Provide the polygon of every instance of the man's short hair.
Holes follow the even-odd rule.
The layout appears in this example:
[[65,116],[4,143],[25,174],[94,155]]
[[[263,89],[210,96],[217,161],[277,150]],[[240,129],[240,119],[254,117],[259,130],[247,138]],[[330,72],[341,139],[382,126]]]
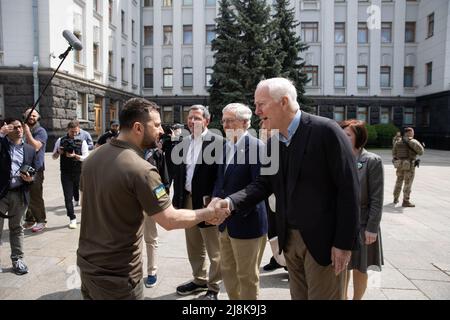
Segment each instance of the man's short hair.
[[250,108],[247,106],[241,103],[230,103],[223,108],[222,113],[227,112],[231,112],[235,114],[236,118],[236,119],[240,120],[247,121],[247,129],[250,127],[251,123],[252,112]]
[[13,117],[9,117],[4,120],[4,124],[8,125],[16,121],[21,122],[19,123],[23,124],[23,120],[19,118]]
[[67,128],[70,129],[76,128],[80,126],[80,124],[78,120],[72,120],[68,123]]
[[159,106],[155,103],[142,98],[130,98],[125,104],[119,115],[119,119],[121,130],[125,130],[133,128],[134,123],[138,122],[144,124],[151,120],[150,112],[159,110]]
[[198,110],[202,111],[202,115],[204,118],[209,120],[210,118],[210,114],[208,108],[202,105],[192,105],[189,109],[189,113],[192,110]]
[[344,129],[348,127],[351,129],[355,136],[355,148],[358,149],[363,148],[366,144],[368,140],[368,132],[364,121],[354,119],[351,119],[340,122],[339,125],[340,125],[342,129]]
[[287,96],[289,100],[291,107],[298,110],[300,107],[297,101],[297,91],[292,81],[286,78],[277,77],[279,78],[272,78],[263,80],[259,82],[256,89],[261,89],[259,88],[267,87],[269,91],[269,95],[277,102],[281,101],[282,97]]
[[408,132],[414,131],[413,128],[409,127],[406,127],[404,130],[405,133]]

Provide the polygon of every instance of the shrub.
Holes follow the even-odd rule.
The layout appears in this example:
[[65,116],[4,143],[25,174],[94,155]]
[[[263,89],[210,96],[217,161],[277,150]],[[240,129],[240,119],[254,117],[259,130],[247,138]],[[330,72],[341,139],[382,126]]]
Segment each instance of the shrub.
[[377,145],[380,147],[391,147],[392,145],[392,140],[395,135],[398,131],[400,131],[395,125],[391,124],[377,124],[373,126],[376,131],[377,135]]
[[374,127],[374,126],[365,124],[368,132],[368,137],[367,146],[372,147],[377,146],[377,132]]

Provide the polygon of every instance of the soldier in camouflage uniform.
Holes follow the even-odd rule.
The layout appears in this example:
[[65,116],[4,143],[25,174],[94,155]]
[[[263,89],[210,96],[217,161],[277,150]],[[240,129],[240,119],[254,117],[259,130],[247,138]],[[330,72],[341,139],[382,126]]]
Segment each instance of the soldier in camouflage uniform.
[[402,207],[415,207],[415,205],[409,201],[410,199],[411,187],[414,179],[415,171],[416,156],[424,154],[424,148],[414,137],[414,130],[411,128],[406,128],[403,138],[395,143],[392,152],[394,165],[396,169],[397,178],[394,190],[394,203],[397,204],[403,183],[404,181],[403,194],[403,200]]

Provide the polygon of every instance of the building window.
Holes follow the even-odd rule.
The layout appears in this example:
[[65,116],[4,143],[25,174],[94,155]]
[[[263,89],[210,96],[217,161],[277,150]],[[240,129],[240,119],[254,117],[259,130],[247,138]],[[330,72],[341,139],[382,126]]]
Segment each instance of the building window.
[[428,20],[428,26],[427,37],[429,38],[433,36],[434,34],[434,13],[428,15],[427,22]]
[[153,7],[153,0],[144,0],[144,7]]
[[205,0],[205,6],[215,6],[216,2],[216,0]]
[[426,85],[431,85],[432,83],[432,67],[433,63],[431,62],[430,62],[426,64]]
[[135,83],[135,65],[133,62],[131,65],[131,82],[133,86],[137,85]]
[[113,51],[108,51],[108,72],[110,76],[113,76],[114,75],[113,70],[114,72],[113,68],[113,64],[114,58]]
[[132,18],[131,22],[131,26],[132,30],[131,29],[132,37],[132,41],[135,41],[135,22]]
[[337,87],[344,87],[345,85],[345,66],[335,66],[334,69],[334,86]]
[[188,106],[183,106],[182,113],[182,119],[180,119],[181,121],[186,123],[189,115],[189,111],[190,107]]
[[183,6],[192,6],[193,2],[193,0],[183,0]]
[[153,88],[153,68],[144,68],[144,88]]
[[113,0],[109,0],[108,5],[108,9],[109,23],[112,24],[113,16],[113,8],[114,4]]
[[121,31],[124,35],[125,33],[125,13],[122,9],[121,11]]
[[415,42],[415,38],[416,22],[406,22],[405,27],[405,42],[408,43],[413,43]]
[[404,67],[404,87],[409,88],[415,87],[414,86],[414,67]]
[[307,75],[308,79],[310,80],[306,85],[306,86],[313,87],[317,87],[318,85],[318,66],[317,66],[309,65],[311,66],[306,66],[304,67],[304,71]]
[[383,22],[381,26],[381,42],[384,43],[391,43],[392,41],[392,23],[390,22]]
[[302,41],[307,42],[318,42],[318,22],[302,22],[301,25],[301,37]]
[[193,85],[193,69],[189,67],[185,67],[184,69],[183,67],[183,87],[192,87]]
[[380,110],[380,123],[383,124],[389,124],[391,120],[391,115],[390,108],[388,107],[381,107]]
[[173,107],[168,107],[166,106],[162,108],[162,122],[166,124],[172,124],[173,122]]
[[192,25],[183,25],[183,44],[186,45],[191,45],[193,41],[193,37],[192,30],[193,32]]
[[153,44],[153,26],[144,26],[144,45],[147,46],[152,46]]
[[413,126],[415,122],[415,109],[411,107],[406,107],[404,108],[403,117],[403,125],[407,126],[408,125]]
[[96,43],[94,43],[93,46],[93,58],[94,70],[99,70],[100,65],[99,64],[99,45]]
[[368,67],[366,66],[358,66],[357,77],[357,85],[359,88],[363,88],[368,87]]
[[[74,50],[74,61],[77,63],[81,64],[82,62],[82,56],[81,51],[77,50]],[[78,31],[74,31],[73,33],[80,41],[82,44],[82,37],[81,32]]]
[[424,106],[422,109],[422,127],[429,127],[430,125],[430,108],[428,106]]
[[87,118],[88,111],[87,113],[87,105],[86,94],[78,92],[77,103],[77,110],[76,108],[77,119],[82,120],[87,120],[88,116]]
[[163,71],[163,87],[168,88],[174,87],[173,86],[173,69],[171,68],[164,68]]
[[367,123],[368,123],[368,107],[357,107],[357,120],[363,121]]
[[205,85],[206,87],[210,87],[212,84],[212,80],[213,68],[211,67],[206,67],[205,70]]
[[172,5],[172,0],[163,0],[163,6],[166,7],[171,7]]
[[100,12],[100,10],[98,0],[93,0],[93,10],[98,13]]
[[369,43],[368,42],[368,30],[367,23],[365,22],[361,22],[359,23],[358,24],[358,43],[363,44]]
[[170,25],[167,25],[163,26],[163,45],[172,45],[173,41],[173,37],[172,26]]
[[216,36],[215,25],[206,25],[206,44],[211,44],[211,43],[215,38]]
[[343,121],[346,119],[345,112],[345,106],[335,106],[333,112],[333,116],[334,120],[338,122]]
[[345,43],[345,23],[341,22],[336,22],[335,25],[335,43]]
[[387,88],[391,86],[391,67],[389,66],[384,66],[380,67],[380,86],[383,88]]
[[126,81],[125,76],[125,58],[122,57],[121,60],[121,77],[122,81]]

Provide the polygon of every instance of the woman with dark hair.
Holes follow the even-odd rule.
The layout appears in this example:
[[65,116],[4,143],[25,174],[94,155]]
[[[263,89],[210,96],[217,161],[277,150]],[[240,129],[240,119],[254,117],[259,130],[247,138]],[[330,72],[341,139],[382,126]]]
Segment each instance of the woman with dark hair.
[[380,271],[383,264],[383,258],[380,229],[380,223],[382,214],[383,200],[384,178],[382,161],[379,156],[364,149],[368,136],[367,130],[363,121],[353,119],[344,121],[340,124],[351,141],[353,152],[357,160],[357,165],[358,173],[361,189],[360,238],[361,242],[359,249],[352,252],[351,260],[348,266],[348,271],[352,270],[354,291],[353,300],[361,300],[367,288],[368,277],[367,272],[368,268]]

